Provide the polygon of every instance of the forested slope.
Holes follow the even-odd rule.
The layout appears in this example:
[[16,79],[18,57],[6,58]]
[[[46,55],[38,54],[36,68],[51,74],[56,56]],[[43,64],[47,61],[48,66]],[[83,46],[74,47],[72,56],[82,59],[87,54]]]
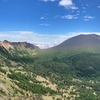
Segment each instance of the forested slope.
[[[25,100],[54,100],[99,100],[100,98],[100,53],[98,49],[99,48],[100,48],[98,43],[97,48],[93,46],[95,45],[91,41],[91,49],[87,49],[87,45],[85,49],[79,48],[81,46],[77,46],[77,50],[73,48],[75,47],[67,48],[65,44],[64,50],[61,46],[62,44],[58,46],[50,49],[42,50],[37,47],[33,48],[33,47],[30,48],[31,45],[26,46],[26,42],[22,43],[14,43],[14,46],[13,44],[8,42],[9,41],[4,41],[10,46],[4,46],[4,44],[0,46],[0,98],[4,100],[8,100],[9,99],[14,100],[18,99]],[[91,37],[95,37],[94,35]],[[58,49],[59,47],[60,46],[60,49]]]

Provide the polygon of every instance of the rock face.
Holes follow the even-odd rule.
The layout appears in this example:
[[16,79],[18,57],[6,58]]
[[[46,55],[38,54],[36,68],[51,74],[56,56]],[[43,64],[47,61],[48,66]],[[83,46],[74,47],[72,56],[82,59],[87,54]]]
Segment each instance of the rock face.
[[22,46],[23,47],[33,49],[38,48],[40,48],[30,43],[24,42],[13,42],[11,43],[14,47],[18,46]]
[[7,51],[8,50],[11,48],[12,50],[14,47],[9,41],[5,40],[1,42],[0,41],[0,46],[4,47]]
[[31,49],[39,48],[38,49],[40,48],[30,43],[24,42],[10,42],[6,40],[5,40],[0,42],[0,46],[3,46],[6,50],[13,49],[15,49],[13,48],[20,46],[18,47],[23,47]]

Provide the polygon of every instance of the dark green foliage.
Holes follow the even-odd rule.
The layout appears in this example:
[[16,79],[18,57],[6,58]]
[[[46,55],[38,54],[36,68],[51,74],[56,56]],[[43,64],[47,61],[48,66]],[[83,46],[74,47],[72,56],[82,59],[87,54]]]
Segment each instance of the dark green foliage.
[[99,68],[100,64],[100,54],[90,53],[79,53],[81,54],[76,54],[72,56],[71,56],[67,59],[69,60],[71,65],[71,69],[75,72],[77,76],[86,77],[96,77],[100,76],[100,66]]
[[6,73],[6,71],[4,70],[0,67],[0,72],[4,73],[5,75]]
[[84,88],[80,88],[78,92],[80,93],[80,97],[76,97],[75,100],[99,100],[97,96],[94,95],[92,90],[88,90]]
[[6,95],[6,94],[1,88],[0,90],[0,94]]
[[31,91],[32,93],[41,94],[45,94],[49,93],[52,94],[57,93],[55,91],[50,89],[51,88],[46,88],[38,84],[34,83],[30,83],[29,80],[31,80],[31,77],[26,76],[20,73],[15,73],[14,71],[10,70],[11,74],[8,74],[8,77],[14,80],[16,80],[20,82],[15,82],[15,84],[19,86],[21,88],[27,91]]

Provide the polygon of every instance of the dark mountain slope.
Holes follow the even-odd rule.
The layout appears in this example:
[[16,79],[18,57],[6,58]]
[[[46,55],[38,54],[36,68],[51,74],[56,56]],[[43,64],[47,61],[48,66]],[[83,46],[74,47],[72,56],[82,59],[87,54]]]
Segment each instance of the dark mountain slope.
[[96,46],[94,45],[100,46],[100,36],[98,35],[93,34],[89,35],[79,35],[71,38],[65,41],[56,47],[63,48],[67,48],[70,47],[68,48],[73,47],[81,47],[88,46],[86,47],[91,46]]
[[90,35],[80,35],[70,38],[62,43],[54,47],[49,49],[50,50],[66,50],[70,52],[70,51],[74,51],[79,50],[77,51],[81,50],[79,51],[85,51],[83,50],[91,52],[96,52],[100,51],[100,36],[98,35],[92,34],[88,34]]

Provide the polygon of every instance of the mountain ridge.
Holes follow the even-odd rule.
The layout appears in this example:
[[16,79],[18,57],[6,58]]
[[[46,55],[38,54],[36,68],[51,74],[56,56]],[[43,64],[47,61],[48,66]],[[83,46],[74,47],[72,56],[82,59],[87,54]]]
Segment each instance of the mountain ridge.
[[100,36],[95,34],[91,34],[83,35],[85,34],[81,34],[70,38],[66,40],[60,44],[56,46],[52,47],[46,50],[56,51],[55,50],[57,51],[62,50],[67,50],[68,52],[78,50],[76,51],[80,50],[84,50],[94,52],[95,50],[98,51],[100,50]]
[[[72,45],[70,46],[78,45],[82,45],[82,44],[85,45],[92,44],[92,43],[96,44],[97,43],[98,45],[98,41],[100,44],[100,36],[95,34],[90,34],[86,35],[83,34],[79,35],[73,37],[66,40],[57,46],[62,46],[63,48],[66,44],[66,46]],[[80,42],[81,44],[79,44]],[[69,43],[71,44],[68,44]]]
[[[53,47],[47,48],[48,49],[47,50],[52,49],[57,49],[55,48],[60,49],[64,49],[62,48],[66,49],[76,47],[83,47],[88,46],[86,47],[90,46],[90,47],[94,45],[95,45],[95,46],[100,44],[100,36],[96,34],[81,34],[76,36],[75,36],[67,39],[61,43]],[[2,46],[6,48],[8,51],[10,47],[12,50],[14,47],[21,46],[26,48],[35,49],[36,48],[41,49],[39,47],[33,44],[29,43],[25,41],[26,42],[11,42],[7,40],[3,40],[5,41],[0,41],[0,46]],[[43,49],[44,50],[46,50],[47,49]]]
[[37,49],[35,48],[40,49],[38,46],[36,46],[33,44],[26,42],[10,42],[6,40],[2,41],[0,41],[0,46],[3,46],[6,50],[13,49],[19,46],[22,47],[28,48],[31,49]]

